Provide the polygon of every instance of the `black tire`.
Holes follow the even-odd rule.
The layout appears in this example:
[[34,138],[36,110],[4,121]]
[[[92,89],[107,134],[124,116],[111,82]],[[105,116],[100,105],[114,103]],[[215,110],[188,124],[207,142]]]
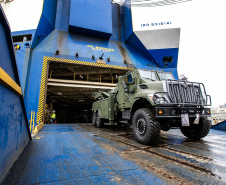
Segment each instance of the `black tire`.
[[122,123],[119,121],[121,121],[119,117],[120,116],[117,116],[116,121],[116,125],[118,126],[122,126]]
[[122,113],[120,112],[118,112],[117,116],[115,121],[117,126],[122,126],[122,123],[120,122],[122,117]]
[[116,121],[116,125],[120,127],[121,125],[122,127],[122,123],[120,121]]
[[100,113],[98,112],[96,116],[96,125],[98,128],[102,128],[104,125],[104,121],[101,117],[100,119]]
[[209,133],[210,127],[211,127],[210,122],[206,117],[202,117],[201,119],[200,117],[199,123],[198,125],[191,123],[189,124],[192,124],[188,127],[184,127],[186,126],[180,128],[182,133],[183,133],[183,135],[191,139],[195,140],[199,140],[204,137]]
[[165,131],[169,131],[171,127],[169,123],[160,122],[161,126],[161,130]]
[[96,114],[97,113],[93,112],[92,120],[93,126],[96,126]]
[[138,109],[135,113],[132,120],[133,130],[134,135],[136,139],[139,143],[147,145],[148,144],[153,144],[159,139],[160,131],[161,128],[159,122],[158,122],[154,119],[154,115],[150,110],[146,108],[141,108],[143,109]]

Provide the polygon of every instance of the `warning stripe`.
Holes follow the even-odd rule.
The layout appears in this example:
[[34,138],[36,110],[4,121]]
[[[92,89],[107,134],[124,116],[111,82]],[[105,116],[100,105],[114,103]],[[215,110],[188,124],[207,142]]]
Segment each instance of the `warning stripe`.
[[43,58],[43,62],[41,78],[40,90],[39,99],[38,111],[37,118],[37,122],[43,122],[44,109],[45,103],[44,105],[46,87],[47,79],[46,81],[47,75],[47,63],[51,61],[52,62],[58,62],[76,64],[86,66],[93,66],[107,68],[118,69],[125,70],[129,70],[133,68],[111,65],[105,64],[88,62],[75,60],[58,58],[44,56]]
[[39,99],[39,103],[38,110],[37,119],[37,123],[39,123],[43,122],[43,121],[42,117],[43,119],[44,104],[46,85],[47,69],[47,64],[48,60],[45,56],[43,59],[43,62],[42,70],[41,79],[40,90]]
[[75,60],[67,59],[58,58],[50,57],[43,57],[49,61],[53,61],[57,62],[68,63],[77,64],[87,66],[94,66],[108,68],[119,69],[128,70],[132,68],[126,67],[113,65],[105,64],[98,63],[88,62]]

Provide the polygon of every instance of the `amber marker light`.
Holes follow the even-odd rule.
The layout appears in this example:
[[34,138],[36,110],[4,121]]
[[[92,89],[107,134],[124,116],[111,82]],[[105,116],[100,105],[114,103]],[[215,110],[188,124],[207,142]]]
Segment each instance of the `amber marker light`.
[[154,101],[153,102],[154,97],[153,99],[153,94],[149,94],[148,97],[153,103]]
[[163,111],[161,110],[159,110],[159,114],[163,114]]
[[207,114],[210,114],[210,112],[211,111],[207,110]]

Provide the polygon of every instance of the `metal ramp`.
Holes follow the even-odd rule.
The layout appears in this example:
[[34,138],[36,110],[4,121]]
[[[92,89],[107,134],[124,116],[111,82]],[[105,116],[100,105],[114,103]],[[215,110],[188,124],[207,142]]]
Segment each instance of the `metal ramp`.
[[160,139],[155,146],[145,146],[136,142],[133,136],[132,128],[126,127],[120,127],[112,125],[108,125],[100,129],[92,125],[92,123],[80,123],[78,124],[52,124],[45,125],[42,129],[27,146],[12,167],[1,185],[10,185],[19,184],[23,185],[30,184],[70,185],[79,184],[83,185],[92,184],[110,185],[139,184],[159,184],[163,185],[168,184],[225,184],[226,178],[226,154],[226,136],[224,132],[215,130],[211,130],[209,135],[203,139],[195,142],[187,139],[183,136],[179,129],[173,129],[167,132],[162,132]]
[[226,121],[225,121],[218,123],[218,124],[211,127],[211,129],[217,130],[226,131]]

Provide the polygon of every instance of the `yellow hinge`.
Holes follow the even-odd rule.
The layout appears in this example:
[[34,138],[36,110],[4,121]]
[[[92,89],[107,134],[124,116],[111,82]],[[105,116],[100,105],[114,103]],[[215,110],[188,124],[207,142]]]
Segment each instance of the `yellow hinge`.
[[14,92],[18,95],[22,95],[22,92],[21,87],[8,75],[0,66],[0,83],[8,88]]

